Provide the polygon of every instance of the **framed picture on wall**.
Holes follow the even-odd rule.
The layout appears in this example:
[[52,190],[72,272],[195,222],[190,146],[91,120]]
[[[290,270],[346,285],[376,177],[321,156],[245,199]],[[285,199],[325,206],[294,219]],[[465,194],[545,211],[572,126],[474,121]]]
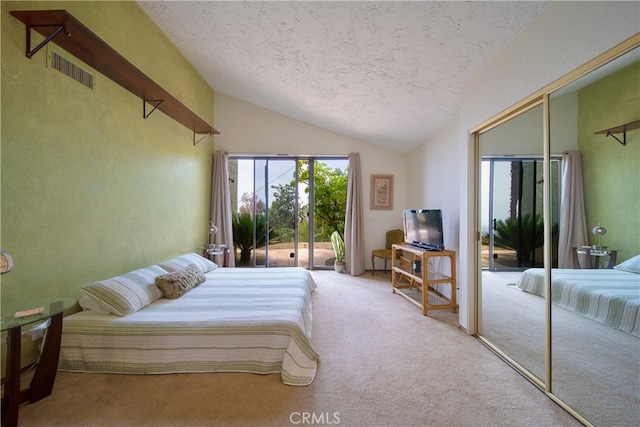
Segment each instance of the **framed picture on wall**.
[[393,210],[393,175],[383,175],[371,174],[370,195],[370,210]]

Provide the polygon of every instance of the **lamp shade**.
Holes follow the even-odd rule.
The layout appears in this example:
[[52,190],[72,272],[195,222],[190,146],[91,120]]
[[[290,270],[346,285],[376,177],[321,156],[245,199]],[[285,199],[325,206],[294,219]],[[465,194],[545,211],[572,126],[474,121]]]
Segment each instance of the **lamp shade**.
[[213,224],[213,222],[210,222],[209,227],[209,235],[213,235],[217,233],[218,229],[216,225]]
[[593,228],[592,231],[593,234],[599,236],[605,235],[607,231],[605,227],[604,227],[599,224],[599,225]]
[[0,251],[0,274],[4,274],[10,272],[13,267],[13,258],[7,253],[3,251]]

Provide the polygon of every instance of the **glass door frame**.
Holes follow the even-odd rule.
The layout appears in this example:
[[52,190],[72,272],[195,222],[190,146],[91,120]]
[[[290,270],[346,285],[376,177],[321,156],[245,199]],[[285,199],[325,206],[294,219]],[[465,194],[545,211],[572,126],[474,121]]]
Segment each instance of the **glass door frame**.
[[[308,219],[308,264],[306,268],[310,270],[323,269],[332,270],[334,265],[328,266],[315,263],[315,242],[315,168],[316,162],[336,160],[345,160],[345,168],[348,169],[348,156],[340,155],[301,156],[295,155],[263,155],[229,154],[229,161],[236,161],[245,160],[253,162],[253,180],[252,184],[253,194],[253,217],[255,218],[257,213],[256,192],[256,176],[258,172],[258,168],[264,166],[264,172],[261,172],[265,181],[265,219],[267,226],[265,230],[265,265],[256,265],[256,250],[252,250],[252,267],[258,267],[269,268],[269,197],[268,193],[269,171],[269,161],[295,161],[294,179],[296,180],[295,193],[296,202],[294,208],[294,216],[298,219],[300,206],[299,193],[299,161],[308,162],[309,172],[309,183],[308,204],[309,208]],[[299,266],[300,240],[300,233],[299,222],[296,222],[294,233],[294,266]],[[258,239],[254,222],[253,233],[253,247],[255,248]],[[259,164],[259,161],[264,161],[264,164]]]

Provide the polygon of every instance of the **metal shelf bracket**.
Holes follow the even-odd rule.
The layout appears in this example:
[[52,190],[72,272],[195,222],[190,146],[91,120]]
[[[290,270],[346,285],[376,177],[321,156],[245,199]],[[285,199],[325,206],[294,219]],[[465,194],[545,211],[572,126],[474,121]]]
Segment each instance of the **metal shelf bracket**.
[[[62,32],[68,37],[72,37],[70,33],[66,31],[65,25],[26,25],[26,57],[30,59],[43,47],[51,41],[55,37]],[[35,48],[31,49],[31,28],[43,27],[56,28],[54,32],[50,35],[45,38],[42,42],[38,44]]]
[[621,140],[612,133],[611,132],[607,132],[606,137],[611,136],[624,146],[626,146],[626,132],[627,131],[623,132],[623,140]]
[[[164,101],[165,100],[144,100],[143,98],[143,118],[145,119],[149,117]],[[154,105],[153,109],[148,113],[146,113],[146,104],[148,103]],[[156,103],[157,104],[152,104],[152,103]]]
[[200,142],[204,139],[208,137],[212,137],[213,135],[213,133],[209,132],[196,141],[196,133],[194,129],[193,136],[193,146],[197,145]]

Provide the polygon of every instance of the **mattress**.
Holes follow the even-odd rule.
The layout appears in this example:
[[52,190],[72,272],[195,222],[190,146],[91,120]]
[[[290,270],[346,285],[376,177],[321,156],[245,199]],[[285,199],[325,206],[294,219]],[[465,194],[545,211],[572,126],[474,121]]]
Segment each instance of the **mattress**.
[[[551,274],[551,287],[552,303],[604,324],[636,336],[640,338],[640,274],[612,269],[552,269]],[[516,285],[524,291],[540,296],[544,296],[544,269],[534,268],[527,270],[520,276]]]
[[205,282],[176,299],[161,298],[138,311],[124,317],[83,311],[64,318],[59,371],[131,374],[156,374],[202,372],[245,372],[261,374],[280,373],[284,384],[301,386],[310,384],[315,377],[318,355],[311,344],[312,316],[311,295],[316,286],[309,272],[303,268],[253,269],[219,268],[205,274]]

